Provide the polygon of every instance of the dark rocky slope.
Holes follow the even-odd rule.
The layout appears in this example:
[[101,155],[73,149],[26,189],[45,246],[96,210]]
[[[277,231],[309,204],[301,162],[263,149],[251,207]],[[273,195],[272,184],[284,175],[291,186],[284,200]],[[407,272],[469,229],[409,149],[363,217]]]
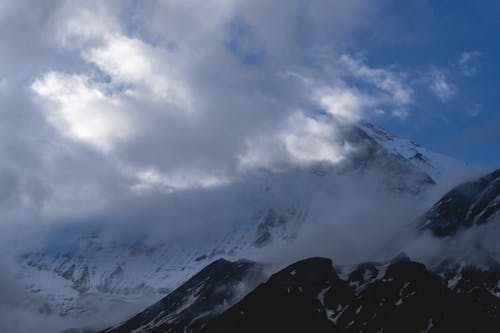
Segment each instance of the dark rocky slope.
[[260,266],[253,262],[243,260],[235,262],[230,262],[220,258],[206,267],[173,292],[161,300],[125,322],[115,327],[107,329],[102,332],[111,333],[144,332],[194,332],[199,330],[207,320],[219,314],[229,306],[237,301],[260,282],[264,278]]
[[441,198],[421,219],[419,227],[422,230],[430,230],[435,235],[441,237],[451,236],[455,234],[460,230],[466,229],[476,225],[484,224],[496,220],[500,217],[500,169],[476,180],[464,183],[454,188]]
[[428,270],[424,265],[410,261],[406,256],[400,256],[387,263],[364,263],[340,277],[328,258],[312,258],[297,262],[280,271],[248,293],[247,285],[241,281],[258,281],[261,276],[261,267],[254,263],[243,261],[232,263],[221,259],[212,263],[167,297],[124,323],[103,332],[201,332],[205,333],[246,332],[416,332],[498,332],[500,328],[500,299],[492,287],[499,284],[500,270],[497,262],[492,259],[488,268],[481,263],[482,270],[447,260],[437,265],[435,273]]
[[430,272],[421,264],[407,260],[402,260],[383,266],[372,264],[362,265],[350,274],[347,281],[341,280],[336,273],[329,259],[313,258],[296,263],[277,273],[224,313],[210,321],[201,331],[205,333],[238,332],[427,332],[498,332],[500,328],[500,300],[486,291],[479,293],[457,293],[450,289],[441,277]]

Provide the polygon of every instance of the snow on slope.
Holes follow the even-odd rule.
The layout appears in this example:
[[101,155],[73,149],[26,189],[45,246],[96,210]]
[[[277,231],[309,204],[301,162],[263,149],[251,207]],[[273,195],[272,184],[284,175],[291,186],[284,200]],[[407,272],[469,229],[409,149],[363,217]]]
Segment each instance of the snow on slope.
[[[77,318],[92,318],[99,312],[112,304],[122,303],[124,310],[129,312],[159,299],[179,286],[200,269],[218,257],[238,258],[245,249],[262,247],[269,243],[281,241],[292,238],[294,228],[302,223],[308,213],[292,208],[283,212],[270,209],[247,219],[247,221],[239,221],[223,237],[192,241],[184,240],[149,245],[146,236],[131,240],[116,241],[107,237],[104,232],[92,231],[78,237],[66,247],[55,247],[23,255],[23,264],[19,275],[31,292],[39,296],[45,302],[33,304],[37,310]],[[125,304],[131,304],[128,310]]]
[[417,168],[428,174],[435,182],[440,183],[450,172],[454,173],[462,170],[467,167],[465,163],[454,158],[441,154],[433,152],[409,140],[396,137],[388,133],[379,127],[367,122],[362,122],[360,126],[364,131],[389,151],[400,155],[413,164]]
[[[327,196],[335,189],[337,172],[334,166],[328,167],[322,165],[304,169],[298,169],[276,174],[264,172],[259,174],[251,186],[242,186],[235,201],[246,208],[243,212],[225,199],[235,194],[230,192],[221,195],[223,205],[218,209],[227,210],[225,218],[230,226],[223,234],[214,233],[200,238],[178,240],[174,239],[152,243],[148,241],[147,231],[130,239],[115,239],[107,237],[102,230],[77,231],[59,235],[60,243],[52,241],[47,247],[23,255],[20,276],[31,292],[45,300],[45,304],[35,304],[39,310],[42,306],[48,312],[70,317],[91,318],[109,304],[129,304],[132,312],[146,302],[150,304],[164,296],[210,262],[220,257],[235,259],[246,257],[249,252],[280,242],[291,242],[302,226],[312,218],[309,209],[312,198],[319,196]],[[366,169],[372,165],[392,170],[387,176],[394,182],[406,182],[404,187],[424,189],[430,184],[424,180],[429,174],[436,182],[444,177],[449,169],[462,164],[451,158],[430,152],[407,140],[396,138],[369,123],[362,123],[352,136],[355,144],[369,145],[369,153],[357,155],[354,161]],[[417,187],[407,180],[409,174],[416,174]],[[347,164],[348,168],[359,170],[358,165]]]

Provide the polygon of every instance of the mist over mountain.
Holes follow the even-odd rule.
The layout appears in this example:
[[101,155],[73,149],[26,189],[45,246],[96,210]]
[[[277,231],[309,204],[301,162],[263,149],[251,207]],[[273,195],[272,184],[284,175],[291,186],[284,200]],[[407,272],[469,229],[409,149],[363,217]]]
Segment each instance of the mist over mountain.
[[[265,264],[269,273],[302,258],[317,256],[333,257],[338,265],[351,265],[368,261],[385,260],[402,250],[429,263],[442,258],[443,241],[426,234],[420,235],[414,223],[439,197],[448,186],[437,183],[453,175],[446,174],[451,167],[457,172],[456,177],[460,177],[459,170],[467,170],[464,163],[428,151],[406,140],[396,138],[371,124],[361,123],[344,132],[343,141],[353,149],[343,162],[334,165],[323,163],[272,171],[261,169],[232,184],[209,189],[160,194],[138,198],[123,199],[91,218],[51,228],[39,235],[40,245],[24,248],[18,255],[16,271],[26,287],[26,299],[31,299],[24,308],[65,323],[66,327],[103,327],[124,319],[162,297],[171,297],[173,291],[204,266],[221,257],[236,260],[243,258]],[[406,237],[403,248],[398,235],[403,232],[405,236],[409,226],[413,228],[410,241]],[[102,311],[112,311],[104,320],[96,320]],[[146,215],[150,218],[145,221],[139,218]]]
[[[500,7],[494,0],[441,2],[414,0],[343,1],[265,0],[155,0],[66,1],[0,0],[0,245],[0,333],[42,332],[210,332],[233,326],[235,331],[256,330],[355,331],[402,331],[406,322],[412,331],[444,331],[457,328],[485,331],[498,324],[499,268],[500,249],[498,245],[500,136],[498,19]],[[293,320],[281,325],[289,310]],[[481,325],[469,326],[467,317]]]
[[443,237],[452,236],[463,229],[494,222],[498,219],[500,203],[500,171],[497,170],[476,180],[464,183],[456,187],[441,199],[423,218],[423,222],[421,228],[431,230],[435,235]]

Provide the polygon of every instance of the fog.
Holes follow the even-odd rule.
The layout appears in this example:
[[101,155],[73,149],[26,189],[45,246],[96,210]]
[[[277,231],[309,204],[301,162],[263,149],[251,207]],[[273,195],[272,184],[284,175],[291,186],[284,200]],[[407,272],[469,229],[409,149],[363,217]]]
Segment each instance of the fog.
[[[8,0],[0,2],[0,79],[0,244],[4,250],[0,259],[0,331],[18,333],[81,326],[87,322],[40,313],[45,300],[22,284],[22,255],[36,250],[62,250],[83,235],[97,231],[104,243],[141,241],[151,246],[164,243],[199,244],[221,238],[235,227],[253,220],[255,215],[272,208],[282,212],[294,207],[308,213],[292,244],[276,244],[244,253],[247,258],[277,266],[310,256],[328,256],[341,265],[390,257],[403,248],[413,256],[427,261],[445,248],[458,249],[461,243],[479,243],[496,251],[496,244],[486,228],[476,229],[468,236],[449,244],[425,235],[401,247],[401,239],[409,239],[414,221],[454,184],[476,173],[469,170],[445,177],[439,184],[417,194],[405,194],[392,188],[400,180],[379,164],[362,169],[349,159],[360,149],[344,138],[345,132],[360,119],[402,121],[426,108],[429,99],[441,105],[455,98],[458,88],[449,83],[448,73],[458,65],[427,63],[416,69],[396,64],[391,56],[382,63],[377,49],[408,38],[406,24],[390,9],[397,1],[304,1],[298,0],[252,1],[45,1]],[[114,305],[103,320],[113,322],[133,310]],[[443,98],[428,88],[435,84],[452,90]],[[425,13],[430,4],[414,5]],[[413,183],[412,176],[404,174],[405,182]]]
[[[3,241],[15,255],[39,249],[44,250],[54,247],[58,252],[70,247],[80,237],[98,230],[101,243],[110,244],[115,241],[127,247],[138,239],[152,247],[171,242],[188,246],[194,246],[221,239],[236,226],[248,224],[257,212],[272,208],[278,211],[285,211],[291,207],[307,211],[307,217],[297,231],[294,239],[284,242],[278,241],[262,248],[251,247],[237,255],[266,265],[269,274],[295,261],[314,256],[331,257],[335,265],[350,265],[368,261],[386,261],[403,251],[415,260],[431,264],[447,256],[461,258],[470,251],[473,260],[473,250],[480,246],[487,251],[500,251],[494,236],[497,231],[495,225],[475,228],[451,240],[438,239],[427,233],[416,233],[417,219],[450,189],[450,184],[430,185],[419,194],[399,192],[388,186],[386,172],[371,167],[361,172],[342,171],[342,164],[322,166],[292,167],[274,172],[261,170],[226,185],[210,188],[169,192],[157,191],[131,195],[126,194],[109,201],[102,209],[82,217],[68,218],[37,226],[25,221],[27,233],[20,233],[18,228],[5,231]],[[17,264],[3,260],[2,265],[3,277],[1,288],[8,292],[2,301],[2,314],[13,332],[25,332],[42,323],[47,332],[64,328],[88,326],[89,320],[61,318],[54,314],[39,313],[45,301],[30,293],[10,274],[17,271]],[[89,321],[96,327],[103,327],[120,321],[149,304],[146,297],[130,306],[115,304],[105,317]],[[97,298],[87,300],[98,305],[101,301]],[[462,175],[462,179],[472,178],[475,174]],[[318,174],[317,168],[322,168],[323,172]]]

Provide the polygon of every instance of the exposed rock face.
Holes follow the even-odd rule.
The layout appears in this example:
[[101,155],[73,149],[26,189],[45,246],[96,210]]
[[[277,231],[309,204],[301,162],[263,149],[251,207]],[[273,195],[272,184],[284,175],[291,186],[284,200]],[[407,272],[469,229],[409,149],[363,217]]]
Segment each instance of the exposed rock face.
[[210,319],[219,314],[236,302],[264,278],[260,266],[250,261],[230,262],[220,258],[206,267],[169,295],[119,326],[105,330],[106,333],[145,332],[196,332]]
[[[371,125],[371,127],[361,126],[355,126],[347,130],[343,135],[348,143],[355,147],[355,151],[350,155],[342,169],[348,172],[358,172],[362,173],[374,170],[384,170],[376,176],[380,177],[385,189],[398,192],[403,192],[416,194],[421,192],[431,185],[435,184],[435,180],[426,172],[429,166],[422,167],[420,163],[414,163],[413,156],[405,157],[403,154],[407,155],[406,150],[410,150],[413,144],[407,141],[404,148],[397,149],[393,144],[396,139],[384,132],[387,136],[383,139],[379,139],[369,130],[377,128]],[[415,154],[420,153],[415,149]]]
[[170,295],[119,326],[103,331],[107,333],[132,332],[201,332],[205,333],[244,332],[411,332],[497,332],[500,325],[500,300],[492,287],[500,283],[500,265],[492,259],[480,264],[481,270],[446,259],[436,267],[436,273],[430,271],[422,264],[411,261],[408,257],[402,255],[386,263],[363,263],[340,277],[328,258],[311,258],[297,262],[274,274],[269,279],[252,290],[246,289],[237,296],[234,291],[236,286],[250,275],[261,277],[259,266],[250,262],[229,262],[221,259],[208,266]]
[[[273,242],[273,240],[280,239],[290,239],[295,237],[293,230],[294,230],[292,223],[299,224],[303,222],[307,218],[308,210],[301,210],[296,207],[291,207],[283,211],[278,211],[272,208],[268,209],[261,218],[261,222],[258,224],[255,236],[255,241],[253,242],[253,246],[258,247],[263,247]],[[286,229],[292,229],[291,233]]]
[[432,231],[436,236],[443,237],[454,235],[460,230],[487,223],[497,220],[500,216],[500,169],[476,180],[464,183],[456,187],[449,192],[424,215],[420,222],[420,229]]
[[434,272],[444,279],[449,288],[459,294],[472,294],[479,293],[479,298],[483,294],[488,293],[498,298],[500,297],[500,264],[494,259],[482,251],[478,250],[473,252],[473,257],[469,256],[465,256],[461,259],[445,258],[431,269]]
[[[29,290],[44,300],[45,305],[51,312],[76,318],[90,319],[100,314],[99,310],[117,301],[134,307],[138,299],[146,301],[157,301],[179,286],[200,269],[221,256],[234,260],[246,257],[248,252],[269,246],[285,246],[300,235],[301,228],[314,218],[318,199],[333,202],[343,189],[337,183],[356,180],[356,191],[363,192],[366,186],[369,191],[414,197],[430,187],[448,167],[456,162],[450,158],[430,152],[407,140],[397,138],[369,123],[360,123],[343,127],[335,143],[349,148],[346,158],[337,164],[323,162],[312,165],[288,166],[278,171],[264,170],[246,175],[238,184],[218,188],[206,192],[208,196],[218,198],[206,212],[186,217],[186,219],[210,219],[224,211],[221,224],[227,227],[198,239],[169,240],[164,242],[161,237],[150,237],[148,229],[126,237],[106,236],[106,225],[69,227],[65,230],[53,229],[38,249],[33,249],[20,258],[22,275]],[[194,203],[179,195],[177,199],[194,211],[200,209],[197,202],[210,198],[201,196]],[[176,209],[171,215],[178,214]]]
[[442,278],[428,271],[424,265],[406,260],[400,261],[380,266],[373,264],[362,265],[350,274],[347,281],[341,280],[334,271],[329,259],[313,258],[295,264],[274,275],[264,284],[258,287],[237,304],[208,323],[200,332],[385,332],[473,332],[496,332],[500,326],[500,300],[489,293],[457,293],[450,289]]

